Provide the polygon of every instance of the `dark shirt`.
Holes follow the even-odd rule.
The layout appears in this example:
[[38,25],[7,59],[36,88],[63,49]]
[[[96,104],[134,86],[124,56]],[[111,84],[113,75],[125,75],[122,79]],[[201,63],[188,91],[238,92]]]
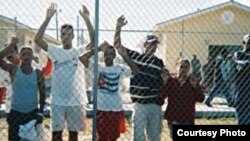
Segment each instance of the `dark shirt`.
[[130,81],[130,90],[131,98],[133,103],[136,102],[143,104],[150,103],[155,103],[159,104],[159,94],[160,86],[162,81],[161,76],[161,71],[163,67],[163,61],[160,59],[154,56],[150,58],[149,58],[144,54],[140,54],[137,52],[127,49],[128,53],[128,54],[135,64],[139,67],[140,71],[140,73],[132,77]]
[[212,61],[210,62],[205,63],[203,67],[202,66],[203,75],[203,79],[204,83],[206,83],[211,86],[213,83],[214,77],[213,79],[214,73],[214,63],[216,62]]
[[236,52],[234,56],[236,61],[238,70],[236,78],[237,78],[235,81],[237,89],[238,95],[237,94],[236,104],[238,108],[243,108],[250,113],[249,111],[250,109],[250,54],[248,54],[244,52]]

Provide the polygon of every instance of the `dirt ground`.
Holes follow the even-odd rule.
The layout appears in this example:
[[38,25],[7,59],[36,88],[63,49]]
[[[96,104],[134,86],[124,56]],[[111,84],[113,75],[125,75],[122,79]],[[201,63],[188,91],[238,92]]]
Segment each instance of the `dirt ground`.
[[[203,125],[232,125],[236,124],[236,122],[234,118],[227,118],[213,119],[209,119],[201,118],[203,119],[198,119],[196,120],[196,124]],[[92,139],[92,118],[88,118],[86,122],[87,122],[87,126],[85,131],[79,133],[79,141],[91,141]],[[7,136],[8,136],[7,132],[8,128],[5,118],[0,118],[0,141],[7,141]],[[122,133],[121,136],[118,141],[129,141],[131,138],[132,132],[131,128],[132,126],[131,121],[130,119],[126,119],[126,131],[123,135]],[[47,117],[44,121],[44,125],[46,132],[46,137],[48,141],[50,141],[51,137],[50,119],[48,118]],[[167,123],[164,119],[163,123],[162,140],[163,141],[169,140],[169,134],[167,124]],[[68,135],[65,129],[64,134],[64,140],[66,141],[68,136]]]

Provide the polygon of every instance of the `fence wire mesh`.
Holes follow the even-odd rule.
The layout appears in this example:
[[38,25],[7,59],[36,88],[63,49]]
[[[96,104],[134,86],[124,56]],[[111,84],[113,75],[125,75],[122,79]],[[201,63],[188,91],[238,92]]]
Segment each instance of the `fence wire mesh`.
[[[99,1],[99,13],[96,13],[96,0],[45,0],[41,1],[31,0],[4,0],[0,6],[0,68],[0,137],[1,141],[37,140],[42,141],[63,139],[80,140],[92,140],[105,141],[120,140],[149,141],[172,140],[172,125],[177,124],[190,125],[194,124],[201,125],[250,125],[250,120],[250,48],[249,19],[250,3],[246,0],[231,1],[221,0],[217,1],[203,0],[167,0],[125,0],[121,1],[111,0],[105,0]],[[98,60],[94,60],[94,45],[98,45]],[[98,22],[99,30],[92,29]],[[93,92],[93,88],[97,88],[97,93]],[[98,35],[98,42],[93,38]],[[98,70],[94,69],[97,62]],[[99,20],[94,20],[98,14]],[[94,78],[99,81],[94,84]]]

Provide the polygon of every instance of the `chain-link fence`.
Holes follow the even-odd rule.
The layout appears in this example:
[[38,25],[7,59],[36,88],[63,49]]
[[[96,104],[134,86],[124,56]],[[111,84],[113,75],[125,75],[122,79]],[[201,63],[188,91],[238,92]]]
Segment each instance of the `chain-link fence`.
[[[53,1],[47,0],[42,1],[28,0],[5,0],[0,7],[0,46],[1,50],[0,55],[0,80],[0,141],[8,140],[19,141],[20,139],[33,140],[38,136],[40,141],[67,139],[92,140],[106,141],[119,140],[149,141],[171,140],[173,124],[190,125],[225,125],[250,124],[250,94],[249,89],[250,48],[249,19],[250,3],[246,0],[233,1],[187,0],[154,0],[125,0],[121,1],[111,0],[94,1],[90,0],[57,0]],[[16,34],[17,40],[11,37]]]

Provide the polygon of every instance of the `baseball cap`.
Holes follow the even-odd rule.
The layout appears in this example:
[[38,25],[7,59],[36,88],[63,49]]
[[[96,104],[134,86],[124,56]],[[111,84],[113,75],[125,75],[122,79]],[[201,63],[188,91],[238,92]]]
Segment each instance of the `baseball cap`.
[[160,43],[157,36],[153,35],[148,35],[146,38],[145,44],[146,43],[150,44],[153,43]]
[[245,35],[244,34],[243,40],[244,42],[248,42],[250,39],[250,33],[249,33]]

